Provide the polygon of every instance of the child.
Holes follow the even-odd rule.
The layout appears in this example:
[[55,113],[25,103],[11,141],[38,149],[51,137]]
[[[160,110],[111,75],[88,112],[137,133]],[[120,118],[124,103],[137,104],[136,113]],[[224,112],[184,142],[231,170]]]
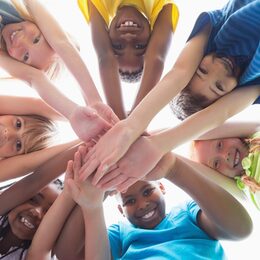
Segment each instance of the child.
[[172,0],[161,0],[145,1],[141,0],[135,1],[131,0],[127,1],[90,0],[89,0],[78,0],[79,7],[84,15],[86,20],[90,24],[92,32],[92,40],[97,53],[101,78],[106,98],[108,103],[121,120],[126,117],[122,99],[119,75],[121,79],[127,82],[135,82],[142,78],[139,90],[133,105],[132,110],[138,104],[155,85],[160,79],[164,66],[164,61],[171,42],[172,33],[176,28],[178,20],[178,9]]
[[[3,36],[6,40],[7,50],[11,50],[10,55],[22,62],[19,62],[13,59],[5,52],[1,50],[0,66],[6,70],[13,76],[23,80],[36,89],[41,97],[49,104],[67,118],[71,123],[78,136],[86,141],[97,136],[105,132],[117,119],[110,108],[101,102],[101,99],[90,76],[87,68],[76,49],[71,43],[67,36],[62,30],[56,21],[38,1],[32,0],[24,0],[26,7],[27,17],[25,22],[4,25],[3,30]],[[35,63],[40,62],[49,63],[45,62],[45,58],[52,60],[54,53],[61,58],[77,80],[82,89],[83,95],[86,102],[90,107],[80,107],[75,103],[61,94],[41,70],[36,68],[40,67],[31,62],[33,58]],[[42,55],[41,50],[46,47],[53,51],[48,51],[49,55],[44,52],[44,59],[38,59]],[[31,18],[28,22],[28,14]],[[16,57],[16,53],[20,54]],[[24,44],[27,44],[25,49]],[[7,5],[9,9],[12,8]]]
[[24,259],[26,253],[30,245],[34,235],[43,217],[57,197],[60,189],[61,189],[61,181],[57,180],[56,181],[42,189],[40,192],[27,201],[15,207],[6,214],[0,217],[0,258]]
[[249,137],[259,130],[259,123],[255,122],[230,122],[223,125],[205,134],[197,139],[193,141],[191,151],[191,158],[196,161],[206,165],[207,166],[214,169],[219,172],[228,177],[234,178],[236,176],[240,176],[244,171],[241,163],[243,158],[247,156],[249,152],[249,148],[250,144],[254,139],[250,139]]
[[[124,193],[119,195],[120,199],[120,211],[127,217],[131,224],[127,223],[121,223],[117,225],[113,225],[106,230],[102,203],[105,192],[92,186],[89,180],[82,182],[79,178],[79,171],[84,157],[78,153],[74,159],[74,163],[70,162],[67,169],[67,183],[71,196],[80,206],[83,214],[85,225],[85,259],[116,259],[120,258],[133,259],[158,258],[170,259],[174,258],[195,259],[225,259],[225,254],[217,239],[225,239],[236,240],[244,238],[251,232],[252,226],[251,220],[245,209],[231,195],[202,175],[195,168],[190,166],[181,159],[171,154],[161,162],[160,166],[149,175],[149,179],[158,179],[164,177],[186,191],[196,202],[192,201],[182,207],[175,208],[166,216],[165,211],[165,204],[163,196],[164,190],[162,185],[148,181],[139,181]],[[39,228],[35,236],[31,247],[28,253],[28,259],[34,259],[33,256],[43,257],[53,246],[59,232],[57,227],[62,219],[57,220],[57,216],[63,217],[68,207],[66,200],[63,195],[63,199],[59,197]],[[48,234],[50,240],[43,243],[43,236]],[[66,220],[66,224],[71,221],[71,216]]]
[[[204,108],[222,96],[231,91],[237,86],[246,86],[259,83],[260,79],[259,67],[257,63],[259,59],[259,43],[260,27],[259,20],[260,6],[259,1],[245,0],[231,0],[222,9],[201,14],[198,19],[189,38],[187,43],[191,42],[192,38],[201,37],[199,36],[208,25],[210,30],[208,34],[209,39],[204,44],[204,56],[199,63],[195,72],[187,86],[181,91],[171,103],[172,110],[178,118],[182,120],[188,116]],[[259,103],[258,99],[255,103]]]

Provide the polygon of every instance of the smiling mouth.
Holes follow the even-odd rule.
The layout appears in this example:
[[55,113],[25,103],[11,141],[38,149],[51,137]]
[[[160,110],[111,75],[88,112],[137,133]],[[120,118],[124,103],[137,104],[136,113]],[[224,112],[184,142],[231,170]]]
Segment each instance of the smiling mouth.
[[235,168],[240,162],[240,153],[238,149],[237,148],[234,156],[233,168]]
[[145,221],[149,221],[152,217],[153,219],[154,214],[155,216],[156,210],[157,209],[154,209],[150,211],[144,215],[139,218],[143,220]]
[[31,221],[26,217],[21,217],[20,220],[21,223],[26,227],[31,230],[34,229],[35,229],[35,225],[31,223]]

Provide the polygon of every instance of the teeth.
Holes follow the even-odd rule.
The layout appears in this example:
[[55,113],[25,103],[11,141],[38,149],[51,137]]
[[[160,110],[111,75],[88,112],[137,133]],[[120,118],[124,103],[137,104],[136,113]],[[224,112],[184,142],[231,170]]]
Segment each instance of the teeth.
[[34,229],[36,227],[31,223],[24,217],[23,218],[22,216],[21,221],[26,227],[30,229]]
[[154,213],[155,211],[154,210],[146,214],[141,218],[146,219],[147,219],[151,217]]
[[122,23],[121,22],[120,27],[137,27],[138,25],[132,21],[126,21]]
[[13,40],[15,36],[18,32],[19,30],[15,31],[11,34],[11,36],[10,37],[12,41],[13,41]]
[[237,151],[235,155],[234,166],[238,165],[240,158],[240,153]]

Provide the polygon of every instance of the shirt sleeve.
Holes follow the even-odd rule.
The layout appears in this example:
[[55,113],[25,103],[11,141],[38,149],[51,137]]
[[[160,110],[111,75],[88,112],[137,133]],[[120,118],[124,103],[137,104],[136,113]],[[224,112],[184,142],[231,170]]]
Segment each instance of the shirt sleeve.
[[120,237],[120,226],[118,224],[114,224],[110,226],[109,225],[108,232],[108,236],[110,244],[111,252],[113,259],[117,259],[120,258],[121,253],[122,249],[122,245]]
[[200,210],[200,209],[196,202],[194,201],[189,201],[186,206],[187,206],[187,210],[189,213],[189,215],[194,222],[195,223],[197,224],[197,216]]

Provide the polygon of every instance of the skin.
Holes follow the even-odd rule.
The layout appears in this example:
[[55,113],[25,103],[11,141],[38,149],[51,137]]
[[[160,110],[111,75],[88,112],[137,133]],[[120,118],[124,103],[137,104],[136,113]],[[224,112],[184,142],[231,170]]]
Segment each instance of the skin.
[[243,170],[241,163],[242,159],[248,154],[248,149],[246,145],[238,138],[224,138],[226,139],[202,140],[198,140],[194,142],[194,160],[212,168],[216,170],[226,176],[233,178],[242,174]]
[[[164,219],[165,215],[165,201],[163,195],[165,192],[163,185],[152,182],[139,181],[133,185],[124,193],[120,194],[121,205],[118,205],[119,211],[128,219],[130,223],[141,228],[148,229],[152,229],[160,223]],[[148,216],[147,214],[152,214],[152,216]],[[143,217],[146,216],[146,218]]]
[[24,152],[24,144],[25,146],[23,139],[24,139],[23,135],[26,129],[26,123],[25,119],[21,116],[11,115],[4,115],[0,116],[0,157],[3,158],[11,157],[16,155],[23,154]]
[[29,21],[25,21],[18,23],[12,23],[5,26],[2,31],[2,35],[5,42],[7,51],[10,56],[15,59],[22,62],[32,66],[41,70],[46,70],[52,62],[54,55],[54,50],[50,46],[37,26],[33,23]]
[[[112,47],[116,56],[118,61],[119,69],[124,72],[130,72],[139,71],[143,66],[143,59],[150,36],[150,26],[147,19],[139,12],[136,8],[128,6],[124,6],[118,10],[117,14],[111,23],[109,30],[109,37],[111,41]],[[136,26],[132,25],[124,26],[121,24],[125,24],[126,21],[131,21],[138,25]]]
[[205,96],[210,103],[216,100],[222,96],[232,91],[236,87],[237,83],[237,77],[238,71],[231,59],[227,58],[218,58],[213,54],[209,54],[204,57],[198,67],[189,84],[189,88],[193,94],[197,94]]
[[[22,240],[32,240],[33,237],[43,217],[57,197],[58,194],[56,189],[53,184],[52,186],[48,186],[44,188],[44,189],[29,200],[10,211],[8,215],[8,219],[13,235]],[[30,224],[25,225],[25,224],[21,222],[23,216]]]

